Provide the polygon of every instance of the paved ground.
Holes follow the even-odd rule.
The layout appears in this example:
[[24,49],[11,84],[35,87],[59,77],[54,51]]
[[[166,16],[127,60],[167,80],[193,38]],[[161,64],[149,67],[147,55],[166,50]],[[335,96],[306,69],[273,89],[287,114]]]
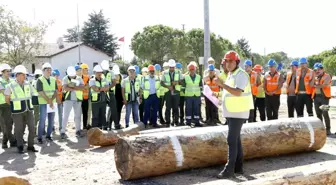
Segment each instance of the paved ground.
[[[214,177],[224,166],[218,166],[207,168],[184,171],[158,177],[134,181],[122,181],[116,169],[114,161],[114,152],[113,147],[102,148],[89,146],[85,137],[78,139],[74,136],[73,123],[69,123],[70,138],[66,141],[61,141],[58,134],[54,135],[55,141],[41,145],[36,145],[40,152],[35,154],[27,154],[21,155],[17,154],[15,148],[4,150],[0,149],[0,168],[14,172],[25,177],[34,185],[67,185],[78,184],[85,185],[96,184],[105,185],[120,184],[133,185],[137,184],[158,185],[176,185],[207,184],[215,185],[233,182],[226,180],[218,180]],[[239,178],[242,180],[278,176],[291,172],[306,171],[312,168],[322,167],[326,163],[336,162],[336,139],[330,137],[322,150],[315,152],[279,157],[250,160],[245,163],[245,169],[246,173],[245,177]],[[283,96],[281,105],[280,116],[287,117],[286,104],[286,98]],[[331,112],[332,122],[332,131],[336,132],[336,112]],[[332,100],[331,104],[336,105],[336,100]]]

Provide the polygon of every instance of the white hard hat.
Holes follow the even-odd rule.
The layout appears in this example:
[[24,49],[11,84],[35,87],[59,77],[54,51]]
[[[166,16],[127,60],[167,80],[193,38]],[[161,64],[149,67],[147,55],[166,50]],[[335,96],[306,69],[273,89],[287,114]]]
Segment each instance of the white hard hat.
[[194,65],[197,69],[197,63],[195,61],[191,61],[189,64]]
[[133,66],[129,66],[127,71],[132,70],[136,71],[135,70],[135,67]]
[[70,76],[76,76],[76,71],[74,66],[69,66],[67,69],[67,75]]
[[11,67],[7,64],[2,64],[0,67],[1,71],[6,70],[11,70]]
[[210,57],[207,62],[214,61],[215,63],[215,60],[211,57]]
[[142,67],[142,72],[147,72],[148,74],[148,67],[144,67],[143,69]]
[[118,65],[114,65],[112,70],[116,76],[117,75],[120,74],[120,70]]
[[27,74],[27,70],[25,66],[21,65],[19,65],[15,67],[13,71],[15,73],[22,73]]
[[164,62],[163,65],[163,67],[169,67],[168,62]]
[[109,70],[109,61],[107,60],[103,60],[101,63],[101,68],[104,70]]
[[42,75],[43,74],[42,70],[38,69],[36,69],[34,73],[34,75]]
[[174,59],[170,59],[168,62],[168,66],[171,67],[176,67],[176,63]]
[[103,72],[103,70],[101,66],[102,65],[97,65],[93,68],[93,72]]
[[46,68],[52,68],[51,64],[49,63],[44,63],[42,66],[42,70],[44,70]]

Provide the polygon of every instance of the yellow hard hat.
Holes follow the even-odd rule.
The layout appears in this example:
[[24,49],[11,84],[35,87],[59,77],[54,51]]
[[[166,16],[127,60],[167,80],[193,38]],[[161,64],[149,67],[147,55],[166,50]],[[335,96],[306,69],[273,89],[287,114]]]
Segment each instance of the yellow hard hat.
[[80,65],[81,69],[88,69],[89,68],[87,64],[84,63]]

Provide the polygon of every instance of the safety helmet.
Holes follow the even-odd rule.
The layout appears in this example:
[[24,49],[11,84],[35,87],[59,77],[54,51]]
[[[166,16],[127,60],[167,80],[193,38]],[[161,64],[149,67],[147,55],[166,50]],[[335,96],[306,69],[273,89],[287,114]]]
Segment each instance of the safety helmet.
[[7,70],[11,70],[11,67],[7,64],[2,64],[0,67],[1,71]]
[[215,62],[215,60],[211,57],[209,57],[207,61],[208,63],[212,61]]
[[107,60],[103,60],[101,63],[101,68],[104,70],[109,70],[109,61]]
[[197,63],[195,61],[191,61],[190,64],[194,65],[195,67],[196,69],[197,67]]
[[315,69],[323,68],[323,65],[320,63],[315,63],[313,67]]
[[139,66],[129,66],[127,70],[128,71],[132,70],[137,71],[136,68],[137,67]]
[[294,60],[293,60],[290,65],[293,66],[299,66],[299,65],[298,61]]
[[42,70],[44,70],[46,68],[52,68],[51,64],[49,63],[44,63],[42,66]]
[[189,70],[195,70],[196,69],[195,65],[191,64],[189,64],[188,67]]
[[244,63],[244,65],[246,65],[252,67],[252,61],[250,60],[246,60]]
[[34,75],[42,75],[43,74],[42,70],[38,69],[37,68],[34,72]]
[[82,68],[78,65],[77,65],[75,66],[74,66],[76,71]]
[[275,60],[274,59],[270,59],[268,62],[268,66],[270,67],[274,67],[278,65],[277,64]]
[[[140,74],[140,70],[139,66],[135,65],[133,66],[136,73],[136,74]],[[130,68],[132,66],[128,67]],[[128,69],[128,70],[129,70],[129,69]]]
[[27,70],[25,66],[21,65],[19,65],[15,67],[13,71],[15,73],[20,73],[27,74]]
[[54,69],[52,72],[52,75],[55,76],[60,76],[60,73],[58,69]]
[[155,71],[155,69],[154,65],[149,65],[148,67],[148,71]]
[[113,73],[116,75],[120,74],[120,69],[118,65],[114,65],[112,69]]
[[263,69],[263,67],[261,65],[257,64],[256,64],[253,69],[257,71],[262,71]]
[[103,70],[101,66],[102,65],[97,65],[93,68],[93,72],[103,72]]
[[182,64],[180,63],[176,63],[176,68],[181,69],[182,69]]
[[170,59],[168,62],[168,66],[171,67],[176,67],[176,63],[174,59]]
[[69,66],[67,69],[67,75],[72,77],[75,76],[76,76],[76,71],[74,66]]
[[161,68],[160,64],[155,64],[155,66],[154,66],[156,71],[160,71],[161,69]]
[[215,66],[212,64],[211,63],[208,67],[209,71],[214,71],[215,70]]
[[83,69],[88,69],[89,68],[87,64],[83,63],[79,66]]
[[148,73],[148,68],[147,67],[143,67],[141,71],[141,72],[145,72]]
[[224,56],[224,60],[232,60],[238,62],[240,62],[240,58],[237,52],[236,52],[232,50],[230,51],[228,51]]
[[299,64],[307,64],[308,61],[307,58],[303,57],[299,59]]
[[168,62],[164,62],[163,65],[163,67],[169,67]]

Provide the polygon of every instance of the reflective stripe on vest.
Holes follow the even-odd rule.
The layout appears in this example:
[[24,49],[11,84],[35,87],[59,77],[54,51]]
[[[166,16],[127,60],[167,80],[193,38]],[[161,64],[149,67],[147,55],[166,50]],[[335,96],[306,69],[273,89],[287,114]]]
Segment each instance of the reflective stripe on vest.
[[[310,84],[310,83],[312,79],[313,74],[313,70],[307,69],[304,79],[304,83],[306,92],[307,94],[311,94],[312,92],[312,88]],[[301,74],[301,68],[297,70],[296,81],[296,86],[295,93],[298,93],[299,89],[299,85]]]
[[[5,89],[8,84],[14,81],[10,79],[7,81],[5,79],[1,78],[0,82],[4,89]],[[6,104],[5,99],[5,97],[3,93],[0,93],[0,104]]]
[[264,83],[264,77],[262,74],[260,78],[261,83],[258,87],[258,93],[256,97],[259,98],[265,98]]
[[29,83],[28,82],[24,82],[24,92],[21,86],[15,81],[8,84],[8,85],[11,90],[10,104],[11,108],[11,112],[14,114],[22,113],[28,110],[33,110],[32,99],[31,100],[32,96],[31,87]]
[[[330,78],[330,81],[328,85],[327,85],[323,88],[321,88],[321,90],[323,93],[325,97],[330,98],[331,98],[331,87],[332,81]],[[332,77],[328,74],[324,73],[324,74],[321,78],[321,79],[316,78],[315,81],[315,85],[319,85],[324,84],[325,80],[329,77]],[[314,98],[316,93],[316,88],[313,88],[312,93],[312,98]]]
[[289,92],[290,81],[292,77],[292,72],[290,71],[291,72],[287,72],[286,81],[286,91],[288,95]]
[[[265,75],[265,78],[267,82],[266,86],[266,90],[269,92],[273,92],[274,91],[278,88],[279,84],[280,75],[277,71],[272,78],[272,76],[271,76],[269,72]],[[280,95],[281,93],[281,89],[277,90],[274,94]]]
[[[144,77],[144,86],[143,93],[144,99],[147,99],[148,98],[150,94],[149,95],[150,91],[150,81],[149,83],[150,76],[148,75]],[[160,81],[158,77],[157,76],[153,76],[155,77],[155,84],[156,94],[158,98],[160,95]]]
[[185,97],[187,97],[200,96],[201,94],[200,86],[199,85],[201,81],[201,76],[196,74],[195,80],[193,81],[190,76],[191,75],[186,75],[185,78],[186,87],[185,90]]
[[[100,102],[101,100],[101,98],[100,93],[102,92],[98,92],[94,91],[91,87],[91,102],[93,103]],[[95,86],[99,88],[107,86],[106,85],[106,81],[102,79],[100,84],[98,81],[95,81]]]
[[[223,100],[223,115],[227,118],[248,118],[249,113],[250,109],[254,109],[253,99],[251,91],[251,86],[249,80],[244,90],[244,92],[242,92],[240,96],[236,96],[229,93],[228,91],[224,90],[223,95],[222,102]],[[240,79],[236,79],[237,74],[242,73],[244,73],[247,77],[249,76],[243,69],[239,68],[238,69],[228,76],[227,80],[226,80],[225,84],[233,88],[237,87],[236,86],[236,82]]]
[[250,81],[252,92],[252,93],[255,97],[258,93],[257,80],[257,78],[258,74],[256,72],[252,71],[250,75]]
[[[86,100],[89,98],[89,89],[83,89],[83,99]],[[82,77],[85,87],[89,82],[89,76],[87,75],[82,75]]]
[[[129,95],[131,95],[131,88],[130,86],[131,84],[128,76],[125,80],[124,78],[125,82],[125,86],[124,88],[126,101],[130,100],[128,98]],[[136,77],[134,85],[135,93],[135,97],[136,99],[140,88],[140,80],[141,79],[137,78]]]
[[[50,86],[49,84],[44,76],[42,76],[38,78],[42,83],[43,91],[48,98],[52,98],[52,97],[54,94],[56,90],[55,88],[56,86],[56,79],[53,77],[49,77],[50,82]],[[38,101],[40,105],[43,104],[48,104],[46,100],[40,95],[38,95]],[[53,102],[56,102],[56,99],[54,99]]]
[[[169,70],[164,72],[164,77],[165,77],[164,81],[167,86],[170,86],[171,85],[170,74],[169,75]],[[174,72],[174,82],[176,82],[180,81],[180,72],[176,70]],[[181,89],[181,85],[175,85],[175,90],[180,91]]]
[[[76,90],[75,92],[77,100],[78,101],[82,101],[83,99],[83,91],[81,90]],[[69,96],[72,91],[67,91],[69,92],[66,92],[65,96],[65,100],[70,100],[71,98],[71,96]],[[78,78],[80,77],[76,76],[76,80],[80,79]],[[69,85],[70,81],[68,78],[68,83]]]

